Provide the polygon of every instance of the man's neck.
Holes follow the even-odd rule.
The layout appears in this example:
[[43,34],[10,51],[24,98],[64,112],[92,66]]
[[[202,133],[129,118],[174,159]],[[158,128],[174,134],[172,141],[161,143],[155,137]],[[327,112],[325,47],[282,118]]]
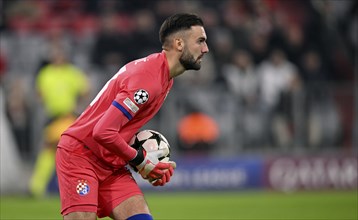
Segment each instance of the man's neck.
[[169,72],[170,78],[173,78],[177,76],[182,74],[185,70],[184,68],[179,61],[179,54],[176,52],[172,50],[163,50],[166,56],[168,62],[169,68]]

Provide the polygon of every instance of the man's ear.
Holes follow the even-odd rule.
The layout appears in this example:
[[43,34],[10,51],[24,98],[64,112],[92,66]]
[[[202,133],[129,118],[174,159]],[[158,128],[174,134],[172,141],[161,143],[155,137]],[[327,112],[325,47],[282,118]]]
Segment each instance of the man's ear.
[[181,52],[183,50],[184,46],[184,42],[182,38],[175,38],[174,42],[175,46],[176,49]]

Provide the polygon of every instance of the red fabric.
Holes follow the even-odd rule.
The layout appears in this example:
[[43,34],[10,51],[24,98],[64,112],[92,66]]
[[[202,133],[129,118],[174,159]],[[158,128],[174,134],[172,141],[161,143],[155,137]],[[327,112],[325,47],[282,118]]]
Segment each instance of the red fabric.
[[[74,212],[94,212],[100,217],[109,216],[113,209],[125,200],[135,195],[143,195],[140,189],[133,178],[129,170],[124,167],[118,170],[113,170],[104,164],[90,150],[85,148],[83,144],[80,144],[73,139],[66,139],[66,144],[70,145],[74,148],[74,152],[69,152],[59,147],[56,154],[56,167],[59,184],[61,203],[61,214],[64,215]],[[82,191],[85,187],[87,191]]]
[[[128,64],[123,68],[107,83],[87,109],[81,115],[76,121],[64,134],[73,137],[87,145],[97,156],[109,164],[114,167],[122,167],[136,155],[136,151],[127,144],[137,131],[155,115],[163,103],[165,98],[173,84],[173,80],[169,78],[169,73],[168,64],[164,52],[153,54],[144,59],[134,61]],[[134,94],[142,88],[149,93],[149,100],[143,104],[135,103]],[[138,108],[137,111],[128,107],[124,102],[129,99]],[[129,114],[127,115],[120,109],[112,104],[114,100]],[[67,146],[63,146],[59,146],[68,150],[73,151]],[[128,117],[132,118],[129,121]]]

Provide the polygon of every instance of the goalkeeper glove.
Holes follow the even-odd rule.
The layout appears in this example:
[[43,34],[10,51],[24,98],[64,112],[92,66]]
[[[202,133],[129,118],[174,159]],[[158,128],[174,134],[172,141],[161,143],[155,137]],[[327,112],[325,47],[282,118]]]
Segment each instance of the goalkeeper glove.
[[136,168],[135,170],[145,179],[161,179],[165,180],[164,184],[169,181],[168,180],[168,175],[169,177],[174,173],[172,172],[167,173],[169,172],[166,171],[170,169],[170,167],[175,168],[176,166],[175,162],[170,161],[168,162],[161,162],[157,159],[165,156],[165,151],[161,149],[154,151],[147,152],[143,147],[140,147],[137,152],[137,154],[135,158],[128,162],[132,167]]
[[[157,179],[148,179],[149,182],[154,186],[164,186],[168,181],[169,183],[170,179],[174,172],[174,168],[175,167],[171,166],[169,168],[162,177],[163,178]],[[172,163],[175,164],[175,162]],[[172,162],[171,160],[170,162]]]

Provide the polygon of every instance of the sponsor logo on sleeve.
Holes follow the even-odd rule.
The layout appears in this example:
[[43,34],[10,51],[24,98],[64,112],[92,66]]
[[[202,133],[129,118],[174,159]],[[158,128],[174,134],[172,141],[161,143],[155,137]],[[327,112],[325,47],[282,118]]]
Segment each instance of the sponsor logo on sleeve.
[[136,113],[139,109],[139,108],[135,103],[131,101],[131,99],[127,97],[123,102],[133,113]]

